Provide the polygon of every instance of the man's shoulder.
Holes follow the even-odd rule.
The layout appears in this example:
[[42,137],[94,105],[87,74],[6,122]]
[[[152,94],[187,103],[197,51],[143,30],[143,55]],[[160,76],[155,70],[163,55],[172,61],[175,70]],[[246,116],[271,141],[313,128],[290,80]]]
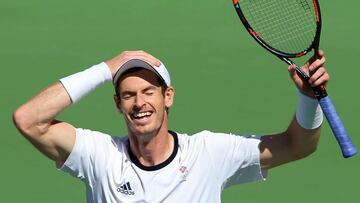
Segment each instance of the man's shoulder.
[[126,143],[128,139],[128,137],[126,136],[121,136],[123,137],[108,134],[104,132],[93,130],[81,128],[76,128],[76,132],[77,136],[81,136],[83,140],[84,139],[91,140],[96,143],[100,144],[101,142],[111,144],[118,147],[120,146],[124,146]]
[[215,132],[208,130],[203,130],[196,133],[188,135],[189,134],[182,134],[178,133],[179,139],[180,141],[183,140],[183,142],[194,143],[206,143],[215,142],[213,143],[228,141],[233,142],[231,141],[239,140],[237,141],[245,142],[255,140],[260,140],[261,136],[259,136],[251,134],[241,134],[233,133]]
[[206,136],[214,134],[214,132],[207,130],[203,130],[195,133],[188,134],[186,133],[181,133],[177,132],[177,135],[183,137],[191,138],[192,137],[197,137]]
[[178,133],[179,136],[182,137],[189,139],[194,139],[192,140],[199,139],[203,139],[208,138],[214,136],[224,136],[233,135],[231,134],[215,132],[208,130],[204,130],[191,134],[182,134]]
[[177,132],[177,134],[180,146],[195,146],[199,147],[204,144],[204,142],[214,135],[215,133],[208,130],[204,130],[192,134],[180,133]]

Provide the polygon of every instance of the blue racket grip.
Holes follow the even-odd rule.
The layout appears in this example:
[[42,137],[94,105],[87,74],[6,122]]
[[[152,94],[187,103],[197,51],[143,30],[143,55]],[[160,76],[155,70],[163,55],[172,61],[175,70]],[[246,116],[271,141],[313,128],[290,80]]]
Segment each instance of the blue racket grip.
[[319,103],[325,115],[332,130],[341,149],[344,158],[348,158],[354,156],[357,152],[357,148],[353,145],[351,140],[347,133],[345,128],[332,103],[328,95],[326,97],[319,99]]

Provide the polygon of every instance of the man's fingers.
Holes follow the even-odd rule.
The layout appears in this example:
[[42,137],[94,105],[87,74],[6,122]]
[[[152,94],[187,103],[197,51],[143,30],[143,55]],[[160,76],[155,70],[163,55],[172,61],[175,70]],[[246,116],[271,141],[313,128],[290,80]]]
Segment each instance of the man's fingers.
[[288,70],[291,77],[294,81],[296,85],[297,83],[297,86],[302,86],[304,82],[300,77],[297,72],[296,69],[296,65],[293,64],[293,65],[288,66]]
[[324,54],[322,52],[318,52],[320,53],[319,58],[312,62],[307,68],[308,68],[308,72],[311,77],[319,68],[324,66],[326,60],[324,56],[320,54]]
[[324,57],[324,51],[322,50],[318,50],[317,57],[319,58]]
[[117,71],[123,64],[132,59],[140,59],[154,66],[160,66],[161,64],[160,60],[159,60],[150,54],[142,50],[138,50],[134,51],[124,51],[120,54],[116,56],[111,59],[106,61],[106,63],[109,67],[111,71],[113,76],[115,75]]
[[[314,78],[313,75],[309,80],[309,84],[314,87],[316,86],[325,85],[328,81],[330,78],[328,73],[324,70],[325,71],[318,71],[314,74]],[[323,70],[322,68],[321,70]]]
[[156,66],[160,66],[161,64],[160,60],[159,60],[150,54],[142,50],[136,50],[138,51],[134,51],[129,54],[131,54],[131,58],[135,58],[143,60],[151,64],[152,65]]

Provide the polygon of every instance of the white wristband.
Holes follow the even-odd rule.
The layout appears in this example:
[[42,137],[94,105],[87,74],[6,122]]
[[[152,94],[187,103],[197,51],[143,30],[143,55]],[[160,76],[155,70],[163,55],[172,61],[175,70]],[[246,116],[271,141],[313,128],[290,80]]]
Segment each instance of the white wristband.
[[108,81],[112,81],[112,75],[110,70],[106,63],[102,61],[102,63],[93,66],[85,70],[66,77],[59,80],[66,90],[70,97],[73,103],[79,102],[78,101],[90,92],[94,90],[99,86],[103,84]]
[[314,129],[319,128],[323,121],[323,113],[321,108],[317,100],[313,98],[311,98],[299,92],[298,95],[298,106],[296,114],[296,118],[299,125],[306,129]]

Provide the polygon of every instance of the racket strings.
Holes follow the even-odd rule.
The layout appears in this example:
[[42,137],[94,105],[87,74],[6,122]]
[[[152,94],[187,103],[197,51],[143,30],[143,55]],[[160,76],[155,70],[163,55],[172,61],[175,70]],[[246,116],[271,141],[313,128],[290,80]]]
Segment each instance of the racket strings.
[[242,0],[240,6],[245,17],[255,32],[268,44],[278,50],[289,53],[298,53],[310,46],[314,38],[316,31],[316,18],[312,0]]

